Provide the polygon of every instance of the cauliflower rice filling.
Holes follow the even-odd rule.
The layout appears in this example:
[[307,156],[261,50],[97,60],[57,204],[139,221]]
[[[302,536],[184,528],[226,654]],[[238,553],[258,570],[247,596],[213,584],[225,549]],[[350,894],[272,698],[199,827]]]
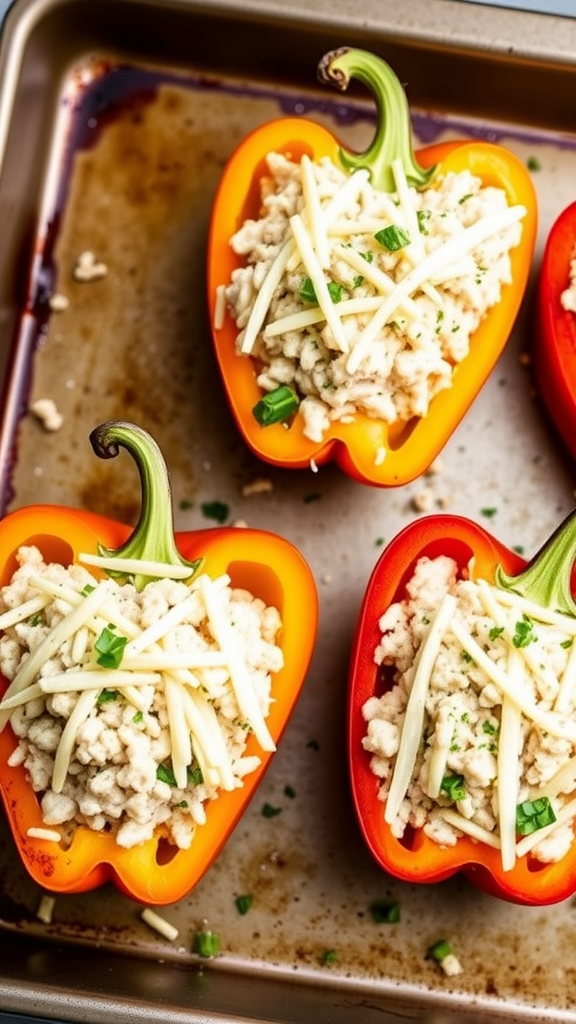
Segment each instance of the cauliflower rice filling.
[[[464,579],[452,558],[420,559],[407,586],[405,597],[391,605],[380,619],[381,640],[373,656],[389,685],[383,694],[371,697],[362,708],[367,730],[362,742],[377,782],[379,798],[387,804],[384,814],[394,834],[401,838],[409,827],[422,830],[437,844],[454,847],[462,833],[501,849],[504,868],[511,869],[517,856],[529,853],[543,863],[561,860],[574,841],[573,825],[576,814],[576,726],[573,719],[576,701],[576,619],[549,612],[482,580]],[[406,759],[406,745],[415,720],[409,707],[412,689],[421,686],[422,670],[430,644],[434,649],[425,679],[423,722],[415,741],[414,761],[407,784],[398,786],[399,764]],[[521,838],[516,833],[516,808],[543,798],[549,799],[553,821]]]
[[[388,194],[373,188],[363,170],[348,175],[327,158],[315,163],[304,157],[299,164],[276,152],[267,157],[269,176],[262,181],[262,210],[260,218],[246,221],[231,240],[232,249],[245,260],[225,289],[225,303],[238,329],[237,351],[253,356],[259,368],[257,382],[265,392],[287,383],[299,394],[305,435],[319,442],[333,421],[350,421],[358,412],[391,424],[425,416],[436,393],[451,386],[454,369],[468,355],[471,337],[489,310],[500,301],[502,287],[512,282],[510,251],[521,242],[523,207],[510,207],[503,189],[486,185],[468,171],[445,174],[420,192],[409,186],[398,167],[398,192]],[[474,246],[466,243],[470,227],[479,232],[481,224],[487,229]],[[314,270],[320,271],[326,285],[310,286]],[[441,248],[459,238],[459,251]]]
[[[18,551],[19,566],[9,584],[0,590],[0,671],[11,683],[0,704],[0,729],[9,721],[18,740],[9,765],[23,765],[38,797],[45,826],[57,826],[64,840],[70,840],[79,823],[99,832],[111,832],[120,846],[131,847],[150,839],[157,830],[180,849],[190,847],[197,827],[206,822],[206,804],[221,792],[242,786],[244,777],[258,767],[261,758],[245,753],[251,729],[234,687],[232,676],[241,672],[250,686],[265,744],[274,748],[263,722],[270,708],[272,676],[283,667],[283,654],[277,640],[281,624],[279,612],[244,590],[232,587],[227,576],[213,581],[201,576],[190,585],[167,579],[152,581],[139,593],[130,583],[99,582],[83,565],[46,564],[37,548],[30,546]],[[107,631],[127,642],[118,668],[98,667],[98,641]],[[71,633],[64,628],[75,608],[105,585],[106,599],[88,621]],[[25,687],[14,693],[14,683],[60,628],[66,636],[32,674]],[[217,640],[223,631],[233,638],[235,668],[231,668],[231,651],[224,651]],[[140,642],[152,626],[156,629],[154,642]],[[210,611],[216,599],[219,615]],[[182,720],[188,738],[180,736]]]

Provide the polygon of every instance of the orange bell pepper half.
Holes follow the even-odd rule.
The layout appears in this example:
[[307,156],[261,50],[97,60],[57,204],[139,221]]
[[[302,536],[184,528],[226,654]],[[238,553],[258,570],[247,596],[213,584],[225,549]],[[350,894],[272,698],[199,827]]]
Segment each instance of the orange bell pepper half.
[[572,457],[576,459],[576,313],[562,306],[561,297],[569,284],[571,260],[575,259],[576,247],[576,201],[562,211],[551,228],[545,246],[539,273],[537,300],[537,328],[534,343],[534,359],[535,381],[554,425]]
[[448,515],[427,516],[405,527],[384,550],[374,568],[361,605],[350,663],[347,718],[348,759],[354,805],[361,833],[373,857],[385,872],[409,883],[436,884],[461,871],[476,888],[507,901],[527,905],[547,905],[561,901],[576,892],[576,842],[557,863],[543,863],[528,854],[517,857],[511,870],[503,870],[501,852],[462,833],[454,846],[441,846],[419,829],[407,828],[404,837],[396,838],[384,817],[386,803],[378,798],[379,781],[370,767],[371,754],[361,746],[367,727],[361,710],[369,698],[380,695],[387,684],[373,654],[381,639],[378,621],[389,606],[405,597],[405,588],[420,557],[435,558],[443,554],[455,560],[461,572],[520,594],[542,606],[575,618],[576,608],[572,594],[574,583],[574,559],[576,552],[576,513],[571,514],[529,563],[501,543],[478,524],[463,517]]
[[[265,723],[275,744],[279,741],[303,685],[314,646],[317,621],[317,592],[311,571],[299,552],[287,541],[267,531],[221,527],[173,534],[169,485],[162,458],[152,439],[133,425],[110,422],[90,435],[96,452],[104,457],[117,454],[119,444],[129,449],[137,460],[143,485],[142,513],[135,531],[114,520],[90,512],[55,506],[37,505],[16,510],[0,522],[0,585],[7,585],[17,567],[16,554],[21,545],[37,545],[46,561],[72,565],[81,553],[102,553],[123,558],[189,565],[193,574],[201,561],[203,571],[213,578],[228,573],[233,584],[277,608],[283,620],[279,642],[284,656],[283,668],[273,676],[271,709]],[[224,792],[206,804],[206,824],[197,827],[190,849],[181,849],[169,844],[158,827],[153,838],[129,849],[118,846],[113,836],[78,824],[69,846],[27,835],[30,828],[44,828],[38,800],[23,766],[9,767],[7,762],[17,742],[9,724],[0,732],[0,790],[11,830],[24,867],[39,886],[54,893],[80,893],[111,881],[131,899],[148,904],[170,904],[182,898],[195,886],[213,862],[246,807],[270,761],[274,751],[262,750],[253,733],[249,738],[246,755],[259,755],[260,767],[244,778],[242,787]],[[6,693],[6,680],[0,679],[0,692]],[[148,576],[138,582],[143,587]]]
[[[260,126],[243,140],[227,163],[216,194],[209,232],[207,283],[212,334],[225,391],[237,425],[248,446],[261,460],[285,468],[300,469],[334,460],[352,479],[382,487],[406,484],[425,472],[448,440],[490,374],[509,337],[525,293],[536,237],[537,203],[530,175],[518,158],[502,146],[480,141],[452,141],[429,146],[413,154],[410,142],[411,126],[407,100],[398,80],[386,63],[362,51],[344,49],[328,54],[320,64],[320,78],[344,90],[354,76],[374,91],[379,117],[374,139],[365,153],[355,154],[346,150],[329,130],[310,120],[292,117],[279,119]],[[252,412],[262,396],[254,357],[238,353],[236,341],[238,330],[229,312],[221,322],[217,300],[218,290],[229,283],[233,272],[243,261],[233,251],[229,241],[246,220],[260,216],[260,181],[267,173],[265,158],[271,152],[281,153],[298,163],[305,153],[314,163],[326,157],[349,172],[366,167],[374,187],[393,192],[392,160],[401,158],[409,184],[425,189],[438,176],[469,170],[485,183],[505,190],[509,204],[525,206],[521,243],[511,251],[512,283],[503,286],[500,301],[490,310],[473,335],[469,354],[455,367],[451,386],[435,395],[426,416],[391,425],[358,412],[351,422],[333,422],[320,442],[310,440],[303,432],[302,417],[296,413],[289,425],[277,421],[263,427]]]

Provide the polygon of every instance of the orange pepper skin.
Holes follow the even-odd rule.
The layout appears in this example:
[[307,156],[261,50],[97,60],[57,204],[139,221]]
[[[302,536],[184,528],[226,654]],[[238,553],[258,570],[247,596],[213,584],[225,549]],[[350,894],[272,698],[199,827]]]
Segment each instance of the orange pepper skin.
[[[40,887],[55,893],[81,893],[111,881],[127,896],[143,904],[170,904],[184,897],[198,882],[216,858],[259,783],[272,755],[261,750],[252,736],[246,752],[261,757],[260,768],[245,778],[243,786],[232,792],[223,792],[206,806],[207,822],[198,828],[189,850],[178,850],[157,836],[129,850],[119,847],[112,836],[79,825],[68,849],[54,842],[27,837],[29,827],[43,827],[39,805],[22,766],[9,768],[6,761],[17,744],[9,724],[0,735],[0,788],[10,827],[24,866]],[[242,587],[279,609],[283,624],[280,640],[286,665],[273,678],[273,703],[266,723],[277,744],[302,688],[314,645],[317,623],[317,590],[312,574],[304,559],[288,541],[262,530],[218,528],[176,534],[177,548],[186,559],[204,558],[202,570],[215,577],[228,571],[234,585]],[[46,560],[71,564],[81,552],[96,552],[99,543],[114,549],[125,541],[132,530],[114,520],[87,512],[42,505],[15,510],[0,523],[0,586],[8,583],[17,566],[15,554],[21,545],[37,544]],[[0,690],[6,688],[0,676]]]
[[455,369],[452,386],[436,395],[426,417],[390,427],[382,421],[358,414],[352,423],[333,423],[320,443],[305,438],[298,414],[288,430],[284,424],[261,427],[251,411],[261,397],[253,358],[237,354],[235,344],[237,329],[229,314],[221,328],[215,318],[217,288],[229,282],[232,272],[242,261],[230,248],[230,239],[247,218],[258,218],[260,207],[260,181],[266,173],[265,156],[272,151],[281,152],[298,161],[305,152],[314,162],[328,156],[338,165],[338,142],[326,128],[306,119],[284,118],[265,124],[248,135],[234,152],[223,173],[214,203],[209,234],[207,284],[213,341],[225,391],[238,428],[249,448],[263,461],[288,469],[300,469],[335,461],[347,475],[361,483],[385,487],[402,485],[415,479],[429,468],[471,405],[492,370],[509,337],[523,298],[531,266],[537,227],[537,201],[528,169],[512,154],[498,145],[482,142],[449,142],[427,147],[415,153],[421,167],[437,166],[440,174],[468,169],[488,184],[504,188],[510,203],[526,206],[521,244],[511,252],[513,284],[504,286],[500,302],[490,312],[472,337],[470,353]]
[[347,717],[348,760],[354,806],[362,835],[376,862],[388,873],[406,882],[427,884],[440,882],[461,871],[480,890],[512,903],[535,906],[553,904],[566,898],[576,891],[576,843],[558,863],[542,864],[527,856],[518,859],[512,871],[503,872],[499,851],[464,836],[460,837],[454,847],[442,847],[426,836],[422,829],[416,829],[402,839],[395,838],[384,819],[384,804],[377,796],[378,781],[370,769],[370,754],[361,747],[366,728],[361,709],[368,698],[383,692],[379,668],[374,662],[374,651],[380,640],[379,618],[390,605],[404,596],[406,583],[413,574],[415,564],[421,556],[436,557],[443,554],[454,558],[462,570],[473,560],[472,576],[493,582],[496,566],[500,564],[506,573],[517,575],[527,564],[520,556],[503,545],[480,526],[461,516],[439,515],[426,517],[409,525],[396,536],[382,554],[373,571],[361,605],[350,663]]
[[571,261],[576,247],[576,201],[562,211],[551,228],[545,246],[539,273],[537,297],[537,329],[534,344],[534,360],[535,380],[553,423],[572,457],[576,459],[576,313],[562,308],[561,293],[568,288]]

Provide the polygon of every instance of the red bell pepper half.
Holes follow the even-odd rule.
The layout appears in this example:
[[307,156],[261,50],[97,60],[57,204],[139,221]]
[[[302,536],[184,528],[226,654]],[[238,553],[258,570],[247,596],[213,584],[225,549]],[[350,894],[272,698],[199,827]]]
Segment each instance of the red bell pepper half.
[[406,586],[420,557],[445,555],[455,560],[462,574],[489,582],[536,602],[541,608],[553,609],[573,618],[576,614],[576,605],[572,597],[574,557],[576,552],[576,513],[572,513],[529,564],[479,525],[463,517],[445,515],[431,516],[415,521],[399,533],[382,553],[371,575],[361,607],[350,662],[348,701],[348,756],[353,800],[361,832],[376,862],[388,873],[410,883],[438,883],[461,871],[480,890],[514,903],[530,905],[548,905],[562,900],[576,892],[576,842],[557,863],[543,863],[528,855],[518,856],[511,870],[503,870],[501,851],[463,834],[453,846],[442,846],[428,837],[422,828],[408,828],[402,838],[397,838],[385,820],[386,802],[377,796],[380,782],[370,767],[371,754],[362,747],[367,725],[361,710],[370,697],[378,697],[390,686],[373,656],[381,637],[378,621],[389,606],[406,596]]
[[552,420],[572,456],[576,459],[576,313],[564,307],[561,300],[562,293],[568,288],[570,264],[576,253],[576,200],[564,210],[555,221],[547,238],[539,275],[537,328],[534,346],[534,363],[536,384]]

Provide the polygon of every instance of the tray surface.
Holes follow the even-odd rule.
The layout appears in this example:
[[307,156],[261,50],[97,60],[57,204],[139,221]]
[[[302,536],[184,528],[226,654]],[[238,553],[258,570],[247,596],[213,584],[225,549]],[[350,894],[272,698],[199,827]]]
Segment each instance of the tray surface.
[[[532,554],[574,504],[574,472],[538,404],[529,368],[531,310],[528,298],[508,347],[476,402],[446,447],[434,471],[407,487],[383,492],[353,483],[333,467],[287,474],[260,464],[248,453],[232,425],[210,345],[206,313],[204,255],[211,201],[226,157],[251,127],[284,114],[304,114],[325,124],[350,145],[362,147],[373,131],[372,108],[364,97],[334,97],[314,85],[314,66],[299,68],[302,81],[289,83],[197,68],[120,58],[104,49],[86,50],[58,83],[37,230],[37,259],[17,344],[19,377],[6,376],[13,403],[21,410],[3,470],[3,496],[6,509],[40,501],[77,506],[134,522],[139,498],[138,482],[122,461],[103,465],[93,458],[87,439],[92,426],[111,418],[133,419],[154,434],[164,451],[172,476],[177,529],[206,527],[201,504],[218,500],[229,507],[228,520],[279,531],[301,548],[314,570],[320,591],[321,615],[317,649],[302,697],[265,780],[215,865],[188,898],[162,911],[180,933],[170,944],[141,922],[139,908],[110,887],[78,897],[58,897],[49,925],[35,916],[41,894],[21,870],[3,819],[0,825],[0,929],[9,934],[164,963],[166,971],[199,964],[191,949],[194,930],[204,923],[220,934],[222,953],[208,971],[354,993],[357,998],[407,998],[415,1006],[468,1014],[472,1003],[486,1015],[576,1021],[573,901],[546,909],[512,907],[481,895],[460,878],[424,889],[395,882],[378,871],[361,841],[350,804],[344,752],[346,671],[349,648],[362,593],[382,545],[423,509],[460,513],[486,524],[503,542]],[[484,137],[507,146],[532,168],[541,206],[538,251],[556,214],[574,198],[575,137],[534,124],[504,122],[414,107],[415,141]],[[438,938],[450,938],[465,970],[448,980],[424,954]],[[106,278],[87,284],[73,281],[72,267],[87,248],[108,266]],[[48,433],[26,407],[37,398],[52,398],[64,418],[60,430]],[[399,900],[402,919],[395,925],[375,924],[369,912],[372,899],[391,896]],[[70,299],[66,311],[50,313],[46,297],[55,290]],[[234,899],[245,892],[254,896],[251,911],[240,916]],[[261,815],[265,801],[282,808],[274,819]],[[336,950],[334,963],[322,961],[326,949]]]

